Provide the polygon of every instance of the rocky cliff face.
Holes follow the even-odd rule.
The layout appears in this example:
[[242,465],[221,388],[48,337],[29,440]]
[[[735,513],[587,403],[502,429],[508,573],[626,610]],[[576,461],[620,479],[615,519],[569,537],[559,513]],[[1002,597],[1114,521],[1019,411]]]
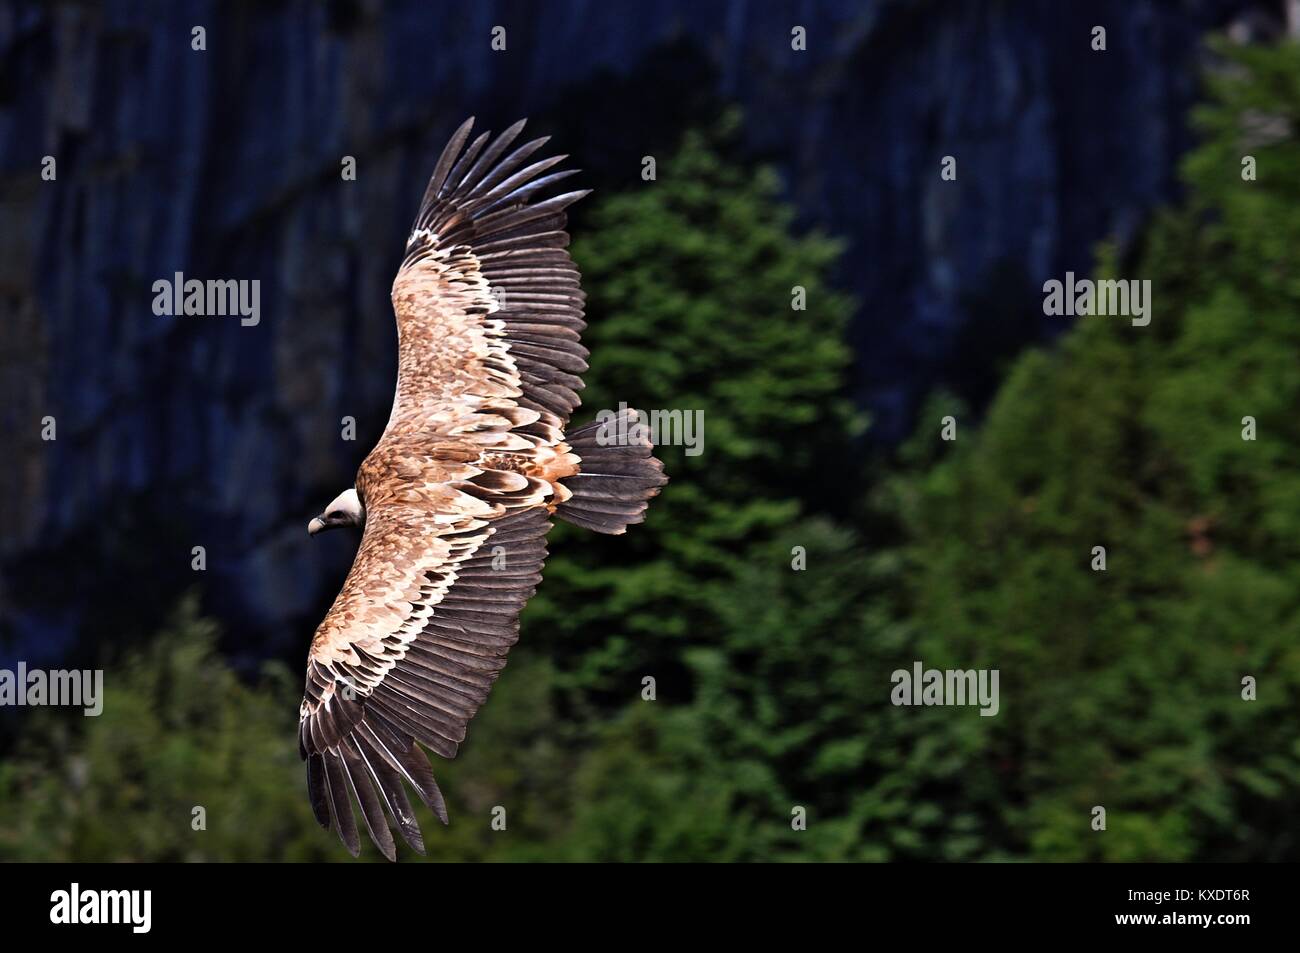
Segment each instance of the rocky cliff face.
[[[728,99],[745,106],[750,153],[780,166],[803,219],[849,239],[843,282],[859,294],[857,391],[889,436],[903,433],[913,402],[938,381],[981,395],[998,357],[1045,333],[1036,288],[1068,268],[1086,272],[1095,240],[1133,235],[1151,206],[1168,198],[1196,84],[1200,35],[1266,3],[1138,0],[1102,4],[901,2],[723,3],[671,0],[655,4],[549,3],[305,2],[0,4],[0,415],[5,463],[0,469],[0,622],[5,658],[59,659],[80,637],[112,636],[125,617],[142,625],[196,579],[249,653],[296,649],[351,558],[348,540],[307,541],[305,522],[342,487],[387,419],[396,350],[387,295],[407,227],[436,151],[469,112],[496,128],[530,114],[605,187],[638,185],[641,155],[667,155],[682,126]],[[260,319],[156,316],[153,283],[179,272],[190,278],[260,280]],[[1089,48],[1093,24],[1107,27],[1107,51]],[[792,26],[807,28],[807,52],[791,50]],[[957,181],[940,181],[942,157],[956,158]],[[356,442],[340,440],[343,416],[356,418]],[[356,158],[356,181],[340,176],[344,156]],[[207,554],[203,576],[191,568],[196,545]],[[493,27],[505,27],[505,51],[492,50]],[[56,440],[42,440],[43,418],[53,418]],[[205,50],[194,50],[194,27],[204,27]]]

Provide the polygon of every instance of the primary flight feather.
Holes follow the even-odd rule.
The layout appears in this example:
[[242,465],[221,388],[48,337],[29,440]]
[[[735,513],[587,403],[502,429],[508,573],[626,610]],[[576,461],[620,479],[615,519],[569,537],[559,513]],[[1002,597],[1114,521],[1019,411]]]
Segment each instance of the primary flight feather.
[[468,145],[472,118],[455,132],[434,168],[391,291],[399,342],[398,378],[392,411],[384,434],[359,467],[355,487],[341,494],[308,526],[311,533],[347,525],[363,527],[362,541],[343,587],[311,641],[298,735],[314,814],[322,826],[334,828],[352,855],[359,853],[358,827],[350,799],[354,796],[369,836],[390,861],[397,855],[389,822],[414,850],[425,851],[406,785],[446,824],[446,808],[422,746],[451,759],[518,637],[519,613],[540,582],[551,515],[600,532],[617,533],[642,520],[648,502],[668,480],[634,411],[566,432],[570,413],[578,406],[587,350],[580,344],[585,296],[569,252],[565,209],[588,192],[539,196],[574,171],[551,171],[565,156],[529,161],[548,141],[542,137],[511,149],[525,123],[521,120],[493,139],[485,132]]

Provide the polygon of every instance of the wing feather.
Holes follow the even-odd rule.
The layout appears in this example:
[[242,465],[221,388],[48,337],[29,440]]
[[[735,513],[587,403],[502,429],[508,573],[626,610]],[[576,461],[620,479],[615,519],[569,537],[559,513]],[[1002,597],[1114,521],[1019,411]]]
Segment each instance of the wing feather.
[[[408,240],[407,254],[392,287],[400,339],[399,383],[389,430],[402,434],[427,428],[430,418],[461,419],[475,400],[510,399],[545,414],[548,432],[532,436],[557,439],[578,401],[588,351],[580,345],[578,334],[585,326],[580,276],[567,251],[566,208],[587,194],[584,189],[533,200],[577,170],[553,170],[567,157],[553,156],[525,164],[549,139],[534,139],[505,154],[523,127],[522,121],[510,127],[471,162],[482,136],[457,160],[470,131],[467,125],[458,129],[436,167]],[[537,350],[549,328],[562,332],[546,351]]]
[[396,849],[381,802],[363,762],[357,753],[352,741],[348,740],[338,748],[344,772],[361,808],[363,819],[372,840],[390,861],[396,861]]
[[[454,758],[472,720],[505,665],[508,651],[517,640],[520,610],[535,591],[546,554],[544,538],[551,525],[544,508],[531,508],[496,519],[465,537],[475,542],[472,547],[443,547],[450,555],[418,568],[424,581],[423,596],[405,603],[410,607],[377,629],[362,616],[352,626],[339,628],[329,639],[313,642],[299,735],[308,766],[308,785],[314,813],[323,826],[332,827],[354,856],[359,850],[358,831],[348,794],[354,795],[370,836],[389,860],[395,858],[395,847],[384,816],[386,812],[409,845],[422,852],[425,845],[400,781],[411,784],[425,804],[445,823],[446,807],[421,744],[441,757]],[[364,541],[341,597],[348,592],[359,567],[370,565],[380,549]],[[385,577],[367,575],[369,586]]]
[[329,809],[333,824],[346,848],[354,857],[359,855],[359,838],[354,816],[348,798],[342,765],[342,760],[332,749],[323,760],[325,785]]

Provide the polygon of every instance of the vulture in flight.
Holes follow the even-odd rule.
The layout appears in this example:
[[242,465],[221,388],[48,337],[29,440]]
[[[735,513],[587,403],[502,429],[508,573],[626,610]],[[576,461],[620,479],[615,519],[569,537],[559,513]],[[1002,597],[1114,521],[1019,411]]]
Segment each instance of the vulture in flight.
[[511,149],[525,122],[469,141],[472,117],[456,131],[440,156],[421,202],[391,294],[400,346],[395,397],[387,427],[348,488],[308,526],[311,534],[342,526],[362,527],[360,546],[341,590],[311,641],[299,733],[311,805],[322,827],[333,828],[354,857],[360,851],[354,797],[369,836],[389,860],[397,856],[390,825],[420,854],[425,846],[405,785],[446,824],[446,807],[424,750],[452,759],[517,639],[520,612],[540,581],[552,516],[598,532],[616,534],[643,520],[648,501],[668,481],[634,410],[568,431],[588,353],[578,340],[585,325],[580,275],[567,251],[566,208],[588,192],[544,193],[577,170],[553,171],[566,155],[529,161],[549,140],[538,138]]

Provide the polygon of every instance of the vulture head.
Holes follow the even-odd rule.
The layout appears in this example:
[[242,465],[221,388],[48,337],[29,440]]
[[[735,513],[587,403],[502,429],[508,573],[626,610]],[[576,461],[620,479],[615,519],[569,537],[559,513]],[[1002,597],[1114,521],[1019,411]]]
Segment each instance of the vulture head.
[[322,531],[347,526],[363,527],[365,519],[365,512],[356,490],[351,487],[337,496],[325,510],[323,514],[311,520],[308,527],[309,535],[313,536]]

